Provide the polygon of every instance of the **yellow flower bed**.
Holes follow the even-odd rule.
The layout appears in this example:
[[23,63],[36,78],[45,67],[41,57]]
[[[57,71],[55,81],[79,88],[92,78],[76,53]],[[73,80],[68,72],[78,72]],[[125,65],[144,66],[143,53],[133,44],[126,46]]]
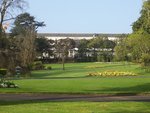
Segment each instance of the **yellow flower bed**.
[[137,74],[131,72],[127,72],[113,71],[107,71],[103,72],[99,72],[89,73],[89,76],[97,76],[108,77],[111,76],[109,77],[116,76],[137,76]]

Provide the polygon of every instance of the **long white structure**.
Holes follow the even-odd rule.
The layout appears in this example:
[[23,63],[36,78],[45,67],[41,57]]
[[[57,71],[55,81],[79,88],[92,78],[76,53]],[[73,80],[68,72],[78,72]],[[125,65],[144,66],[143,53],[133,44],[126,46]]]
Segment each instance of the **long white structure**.
[[[64,39],[69,38],[75,40],[77,42],[79,42],[79,40],[84,39],[89,40],[93,38],[100,37],[104,38],[108,38],[109,40],[116,41],[123,35],[127,35],[125,34],[109,34],[93,33],[38,33],[38,37],[44,37],[48,39],[55,40]],[[68,57],[72,57],[72,59],[75,55],[76,53],[77,55],[78,48],[73,48],[75,49],[69,50],[69,54]],[[91,56],[92,53],[89,52],[87,56]]]
[[97,37],[104,37],[105,39],[105,37],[109,39],[110,40],[115,40],[121,37],[122,34],[108,34],[94,33],[38,33],[39,38],[41,36],[45,37],[49,39],[56,40],[68,38],[76,40],[87,39],[87,40]]

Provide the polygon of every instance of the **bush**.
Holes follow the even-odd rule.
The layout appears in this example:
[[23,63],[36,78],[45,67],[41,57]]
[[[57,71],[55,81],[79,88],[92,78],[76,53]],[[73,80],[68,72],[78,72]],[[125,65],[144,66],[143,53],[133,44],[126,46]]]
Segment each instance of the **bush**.
[[7,81],[2,81],[4,82],[0,82],[0,88],[18,88],[18,85],[14,84],[13,82]]
[[7,73],[7,69],[0,69],[0,75],[5,76]]
[[3,82],[4,80],[4,78],[7,73],[7,69],[0,69],[0,82]]
[[142,66],[150,66],[150,54],[143,54],[141,58],[141,60]]
[[104,71],[106,72],[101,72],[89,73],[89,76],[98,76],[107,77],[120,76],[136,76],[137,74],[130,72],[126,72],[112,71]]
[[31,67],[32,67],[32,70],[43,70],[44,69],[44,65],[43,64],[41,61],[37,61],[33,63]]
[[50,66],[46,66],[47,71],[48,70],[51,70],[53,68]]

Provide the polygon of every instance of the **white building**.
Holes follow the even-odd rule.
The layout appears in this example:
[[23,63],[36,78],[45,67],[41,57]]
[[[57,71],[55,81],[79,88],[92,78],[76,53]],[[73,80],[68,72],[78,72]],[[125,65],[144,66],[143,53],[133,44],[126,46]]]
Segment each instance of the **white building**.
[[110,40],[115,40],[119,38],[122,34],[107,34],[93,33],[38,33],[38,36],[42,36],[48,38],[49,39],[56,40],[68,38],[76,40],[87,39],[87,40],[97,37],[97,36],[107,38]]
[[[38,33],[38,37],[44,37],[48,39],[55,40],[64,39],[69,38],[75,40],[77,42],[79,42],[79,40],[84,39],[89,40],[93,38],[98,37],[108,38],[110,40],[115,41],[119,40],[119,38],[123,35],[121,34],[108,34],[94,33]],[[69,53],[68,57],[69,57],[73,58],[77,52],[78,50],[78,48],[75,48],[69,51]]]

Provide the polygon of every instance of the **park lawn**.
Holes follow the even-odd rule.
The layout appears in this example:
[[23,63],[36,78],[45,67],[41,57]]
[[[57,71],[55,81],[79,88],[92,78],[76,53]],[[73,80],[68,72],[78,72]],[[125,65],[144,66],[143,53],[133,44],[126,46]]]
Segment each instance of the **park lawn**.
[[150,113],[150,103],[148,102],[56,102],[40,101],[42,102],[34,101],[19,101],[17,102],[0,102],[0,113],[43,113],[41,112],[46,113]]
[[34,78],[47,78],[45,79],[49,78],[64,77],[85,77],[89,74],[87,73],[95,72],[112,71],[119,71],[132,72],[138,74],[139,76],[143,76],[150,75],[150,73],[144,71],[144,69],[142,69],[140,65],[131,63],[121,63],[115,62],[113,63],[69,63],[65,64],[65,70],[62,70],[62,64],[46,64],[46,66],[51,66],[52,68],[52,70],[45,70],[33,71],[31,77]]
[[[69,63],[71,64],[66,64],[66,70],[61,70],[61,64],[51,64],[51,65],[53,69],[49,70],[33,71],[31,77],[32,78],[24,79],[13,80],[18,86],[19,84],[19,88],[14,89],[12,88],[0,88],[0,93],[61,93],[88,94],[122,94],[126,93],[141,94],[150,93],[150,78],[149,73],[143,72],[145,71],[141,69],[139,65],[134,64],[114,63]],[[89,72],[105,71],[106,70],[113,70],[128,71],[133,72],[138,74],[138,76],[126,77],[89,77],[87,76]]]
[[150,78],[98,78],[88,77],[86,78],[65,78],[59,79],[33,79],[19,80],[13,81],[21,88],[0,88],[0,93],[65,93],[70,94],[68,93],[81,94],[122,94],[126,93],[141,94],[150,93]]

